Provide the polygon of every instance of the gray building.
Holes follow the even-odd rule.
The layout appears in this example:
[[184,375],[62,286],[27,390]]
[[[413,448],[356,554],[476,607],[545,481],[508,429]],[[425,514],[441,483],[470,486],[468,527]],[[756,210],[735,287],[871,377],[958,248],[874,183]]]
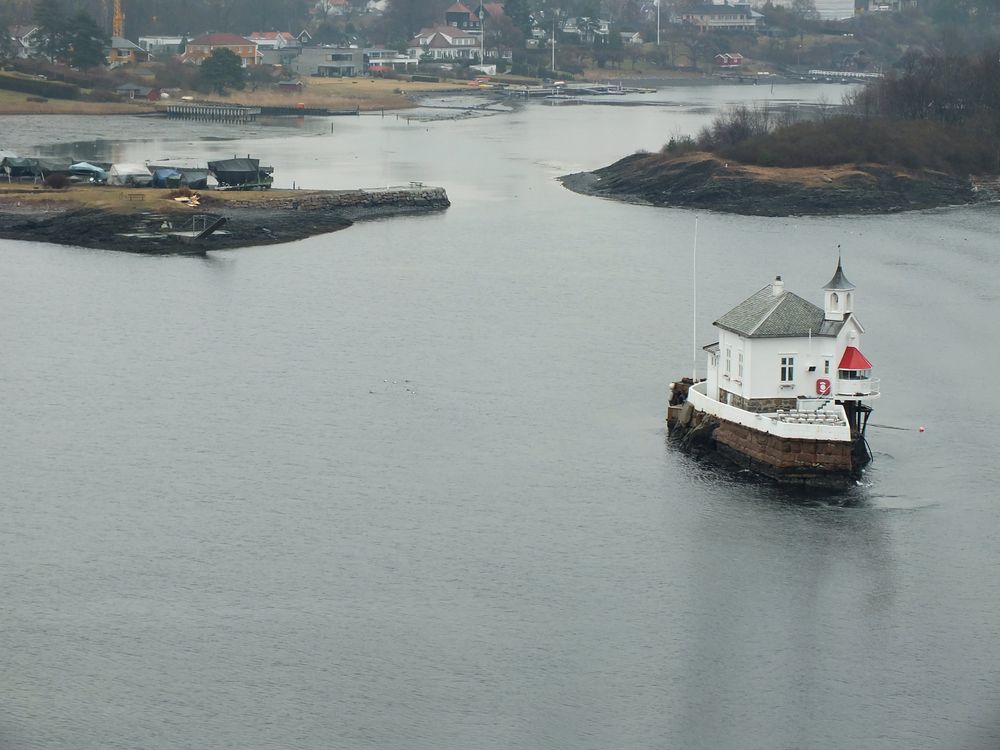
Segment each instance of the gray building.
[[302,76],[348,77],[363,75],[365,71],[364,53],[362,49],[354,47],[340,47],[323,46],[319,47],[303,47],[299,56],[290,65],[297,75]]
[[285,47],[278,49],[267,49],[257,48],[261,55],[261,65],[282,66],[294,71],[297,58],[299,57],[302,48],[296,45]]

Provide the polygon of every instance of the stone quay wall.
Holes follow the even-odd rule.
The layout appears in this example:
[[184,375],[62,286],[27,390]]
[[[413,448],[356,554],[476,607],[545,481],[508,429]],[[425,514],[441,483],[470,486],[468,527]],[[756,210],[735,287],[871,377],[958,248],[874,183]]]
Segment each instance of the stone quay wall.
[[285,191],[269,194],[266,199],[244,200],[237,198],[228,199],[225,205],[236,208],[248,208],[297,211],[331,211],[350,219],[355,219],[439,210],[449,207],[450,203],[444,188],[424,186],[403,186],[385,188],[330,191]]
[[748,399],[720,388],[719,401],[750,412],[769,413],[775,412],[779,409],[791,410],[797,407],[797,398],[768,398]]
[[716,442],[748,457],[753,461],[773,467],[780,473],[850,472],[852,468],[852,445],[846,442],[796,439],[784,439],[723,420],[713,434]]

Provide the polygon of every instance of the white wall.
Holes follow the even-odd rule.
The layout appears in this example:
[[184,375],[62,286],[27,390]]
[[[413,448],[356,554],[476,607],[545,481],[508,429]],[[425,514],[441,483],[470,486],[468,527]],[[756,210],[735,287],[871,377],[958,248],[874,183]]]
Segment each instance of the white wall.
[[836,406],[834,412],[840,417],[841,423],[836,425],[787,423],[773,419],[763,414],[750,412],[712,400],[705,395],[707,383],[699,383],[689,390],[688,401],[698,410],[747,427],[769,433],[782,438],[790,438],[849,442],[851,438],[850,429],[842,406]]
[[[818,379],[830,380],[832,394],[838,391],[837,367],[847,346],[854,346],[860,349],[863,330],[852,314],[845,323],[837,337],[757,338],[747,339],[719,328],[719,350],[717,368],[708,367],[708,395],[717,399],[720,388],[747,399],[813,397],[817,395],[816,383]],[[784,354],[795,357],[794,380],[791,387],[782,387],[780,377],[781,358]],[[743,377],[739,377],[739,354],[743,353]],[[727,376],[727,348],[731,351],[730,369]],[[825,361],[829,361],[829,372],[825,371]],[[815,367],[813,372],[808,371],[810,366]]]
[[[735,334],[720,330],[720,347],[718,377],[718,387],[748,399],[775,398],[791,398],[816,395],[816,381],[820,378],[830,379],[832,387],[836,387],[836,368],[845,345],[833,337],[791,338],[763,338],[745,339]],[[782,387],[780,374],[781,356],[794,356],[794,380],[791,387]],[[727,348],[731,350],[730,373],[726,375]],[[739,353],[743,354],[743,377],[739,375]],[[824,372],[824,360],[830,360],[830,374]],[[810,365],[816,367],[815,372],[809,372]]]

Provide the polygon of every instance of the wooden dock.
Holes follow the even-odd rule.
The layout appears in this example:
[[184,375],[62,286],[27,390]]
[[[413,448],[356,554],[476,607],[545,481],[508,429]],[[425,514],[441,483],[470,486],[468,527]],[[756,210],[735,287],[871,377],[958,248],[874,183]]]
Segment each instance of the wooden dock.
[[219,122],[240,123],[255,122],[262,109],[256,107],[248,107],[237,105],[171,104],[167,108],[167,114],[169,118],[200,120]]

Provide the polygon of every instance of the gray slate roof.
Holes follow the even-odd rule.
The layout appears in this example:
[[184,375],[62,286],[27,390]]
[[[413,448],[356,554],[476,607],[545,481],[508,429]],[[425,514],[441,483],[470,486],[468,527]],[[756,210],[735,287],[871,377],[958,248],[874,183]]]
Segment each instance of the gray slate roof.
[[824,288],[824,290],[849,291],[854,290],[856,287],[847,279],[843,272],[840,259],[838,259],[838,265],[834,276],[828,284]]
[[749,338],[780,337],[805,337],[811,334],[815,336],[836,336],[843,326],[843,321],[826,321],[823,309],[791,292],[784,291],[778,296],[772,295],[772,285],[768,284],[714,322],[715,326]]
[[142,52],[146,52],[136,44],[125,38],[112,36],[110,45],[112,49],[133,49]]

